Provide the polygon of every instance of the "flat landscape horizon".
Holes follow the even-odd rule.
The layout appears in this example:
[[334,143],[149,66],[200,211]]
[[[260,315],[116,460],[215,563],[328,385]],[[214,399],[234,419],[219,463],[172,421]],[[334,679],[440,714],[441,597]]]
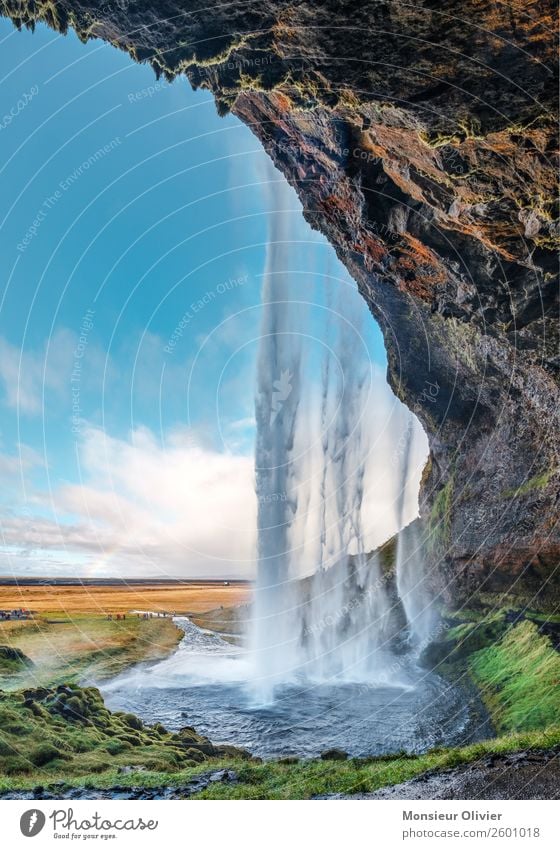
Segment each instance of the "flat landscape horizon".
[[37,614],[60,612],[66,614],[89,613],[108,614],[127,613],[137,610],[171,614],[204,613],[217,608],[236,606],[248,602],[251,593],[250,586],[247,582],[156,580],[120,581],[114,578],[112,582],[93,579],[64,583],[57,579],[51,582],[47,579],[38,579],[33,584],[29,582],[9,583],[0,578],[0,610],[27,608]]

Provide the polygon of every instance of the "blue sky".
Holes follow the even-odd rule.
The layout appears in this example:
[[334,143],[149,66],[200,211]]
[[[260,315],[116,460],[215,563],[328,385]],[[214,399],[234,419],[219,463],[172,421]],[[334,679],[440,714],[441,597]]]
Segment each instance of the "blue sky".
[[[10,23],[0,19],[0,251],[4,258],[0,287],[0,463],[4,549],[0,572],[162,574],[219,576],[250,573],[254,528],[252,482],[254,370],[260,319],[260,296],[270,215],[281,205],[291,227],[290,269],[301,285],[302,300],[321,303],[325,286],[355,298],[354,286],[328,244],[305,223],[297,196],[271,168],[252,133],[234,117],[218,118],[211,95],[192,91],[185,79],[157,83],[150,67],[134,65],[126,55],[99,41],[82,45],[74,35],[61,36],[40,25],[34,33],[15,31]],[[366,321],[366,343],[382,384],[386,358],[375,322]],[[319,339],[325,319],[320,308],[308,308],[309,326]]]

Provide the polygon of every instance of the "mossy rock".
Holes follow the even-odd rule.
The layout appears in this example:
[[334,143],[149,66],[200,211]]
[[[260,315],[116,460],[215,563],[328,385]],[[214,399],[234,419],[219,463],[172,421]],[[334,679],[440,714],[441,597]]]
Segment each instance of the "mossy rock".
[[83,701],[77,696],[71,696],[66,702],[66,707],[67,711],[76,717],[81,719],[86,717],[88,712],[86,707]]
[[492,645],[504,635],[509,627],[503,614],[500,614],[486,621],[470,622],[460,624],[448,631],[445,638],[433,642],[424,648],[419,659],[421,664],[428,668],[432,668],[448,664],[455,664],[467,659],[476,652],[488,646]]
[[191,748],[187,748],[184,753],[185,757],[189,760],[195,763],[201,763],[205,761],[206,757],[200,749]]
[[219,757],[246,760],[251,760],[255,762],[260,762],[260,758],[255,758],[250,751],[232,746],[225,744],[227,745],[214,746],[214,754]]
[[38,700],[42,700],[46,698],[51,695],[52,691],[44,687],[40,687],[36,688],[32,688],[24,689],[22,694],[23,694],[24,699]]
[[124,741],[120,739],[114,739],[108,741],[105,745],[105,749],[109,754],[114,756],[122,753],[132,748],[130,743]]
[[336,748],[332,748],[322,752],[320,756],[322,761],[343,761],[347,760],[349,756],[347,752]]
[[200,750],[205,754],[211,755],[215,754],[215,748],[209,739],[198,734],[196,732],[192,727],[184,727],[177,732],[177,734],[171,736],[174,742],[187,748],[193,747]]
[[32,763],[27,759],[19,755],[12,755],[2,759],[2,772],[6,775],[10,776],[13,775],[29,773],[33,767]]
[[140,746],[143,744],[143,740],[139,736],[132,734],[120,734],[119,739],[129,744],[134,747]]
[[60,749],[47,742],[45,742],[36,747],[30,754],[30,759],[35,766],[43,766],[52,761],[61,757]]
[[25,774],[46,769],[50,775],[63,775],[67,777],[104,773],[114,768],[113,756],[118,766],[130,758],[134,767],[147,767],[152,770],[171,773],[203,763],[207,757],[242,757],[243,753],[231,747],[216,749],[210,741],[190,727],[177,734],[171,734],[160,724],[146,727],[140,719],[129,713],[107,711],[97,688],[83,688],[62,684],[55,688],[31,688],[5,696],[0,690],[0,727],[4,744],[0,754],[0,775]]
[[130,713],[126,713],[122,718],[125,724],[131,728],[138,730],[142,730],[144,726],[142,720],[138,717]]
[[5,661],[11,664],[22,667],[27,667],[34,666],[34,662],[19,649],[14,647],[4,645],[0,645],[0,664]]

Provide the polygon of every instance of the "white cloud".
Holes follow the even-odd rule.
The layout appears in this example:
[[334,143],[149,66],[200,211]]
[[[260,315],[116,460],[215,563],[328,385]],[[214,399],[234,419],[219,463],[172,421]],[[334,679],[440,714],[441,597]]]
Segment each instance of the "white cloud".
[[53,518],[29,518],[13,515],[3,518],[4,544],[25,550],[88,554],[89,570],[107,574],[193,576],[218,577],[235,574],[247,576],[251,572],[254,553],[256,506],[253,483],[252,457],[222,454],[199,446],[188,432],[173,432],[163,446],[147,428],[136,429],[127,440],[108,436],[98,429],[90,428],[84,434],[79,453],[82,483],[63,485],[42,501],[43,511],[52,511]]

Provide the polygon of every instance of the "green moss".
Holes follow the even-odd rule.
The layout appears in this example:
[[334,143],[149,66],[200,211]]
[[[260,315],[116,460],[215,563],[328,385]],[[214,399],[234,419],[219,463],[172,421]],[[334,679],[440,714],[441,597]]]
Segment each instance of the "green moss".
[[143,724],[142,720],[133,714],[127,713],[123,715],[123,720],[126,725],[133,729],[140,730],[143,728]]
[[558,471],[555,469],[543,472],[529,479],[518,487],[511,488],[506,490],[501,493],[501,498],[512,498],[527,494],[536,489],[542,489],[546,487],[553,476]]
[[40,767],[60,757],[61,753],[60,749],[50,743],[41,743],[30,752],[29,758],[34,765]]
[[470,621],[460,622],[447,630],[442,638],[433,642],[427,646],[422,655],[422,661],[427,667],[436,668],[439,673],[446,673],[454,675],[462,675],[465,671],[465,663],[473,653],[493,644],[502,637],[508,627],[503,610],[492,615]]
[[470,669],[498,730],[506,732],[510,731],[533,730],[560,723],[560,656],[553,648],[548,638],[539,635],[536,624],[524,621],[507,631],[500,641],[475,653],[470,661]]
[[377,550],[379,557],[380,565],[384,575],[390,576],[394,574],[396,566],[396,561],[397,543],[398,535],[394,535]]
[[451,473],[446,483],[440,490],[434,500],[430,514],[429,520],[428,537],[428,545],[432,550],[438,546],[447,544],[450,540],[451,526],[451,513],[453,501],[454,481],[453,473]]
[[[409,780],[429,770],[445,769],[474,761],[488,754],[503,754],[529,748],[545,749],[560,744],[560,726],[543,731],[504,735],[496,739],[454,749],[436,749],[423,755],[399,755],[343,761],[300,761],[296,764],[273,761],[261,764],[229,758],[213,761],[213,769],[234,769],[238,776],[237,783],[214,782],[195,798],[214,799],[305,799],[325,793],[348,793],[371,792],[385,786]],[[74,776],[65,763],[63,772],[50,778],[51,782],[63,778],[68,787],[83,786],[101,789],[118,784],[122,787],[143,787],[180,786],[187,783],[200,773],[208,770],[208,762],[183,764],[182,768],[171,769],[155,757],[150,761],[145,761],[146,771],[123,774],[114,767],[104,767],[98,762],[91,762],[89,771]],[[44,770],[39,773],[32,772],[29,763],[11,757],[9,766],[13,771],[4,770],[0,778],[0,790],[34,787],[39,781],[45,787],[49,787],[49,777]]]
[[105,746],[105,750],[111,755],[116,755],[120,754],[130,748],[130,744],[120,739],[114,739],[107,742]]
[[[118,765],[175,771],[192,766],[195,760],[207,763],[215,751],[209,741],[193,732],[184,743],[182,736],[168,732],[160,724],[156,729],[146,725],[130,713],[111,713],[105,708],[100,693],[94,688],[81,688],[64,684],[54,688],[38,688],[17,692],[0,692],[0,776],[33,775],[37,783],[110,772]],[[234,756],[241,757],[242,751],[233,749]],[[196,748],[195,759],[188,746]]]

